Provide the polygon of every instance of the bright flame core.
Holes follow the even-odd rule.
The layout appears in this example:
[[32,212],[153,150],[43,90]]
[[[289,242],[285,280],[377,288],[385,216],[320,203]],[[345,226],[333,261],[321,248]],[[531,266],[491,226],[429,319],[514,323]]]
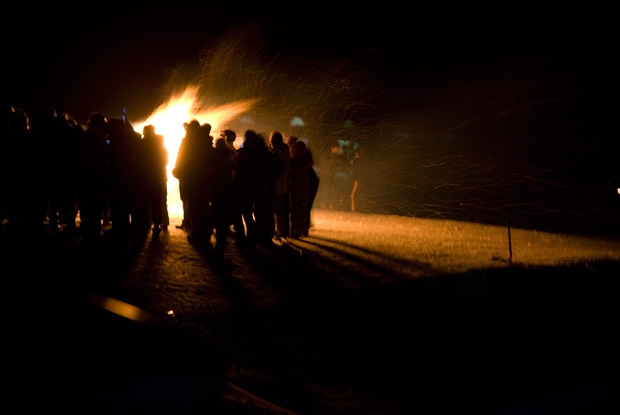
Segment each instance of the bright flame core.
[[[152,113],[146,120],[132,124],[135,131],[141,134],[144,126],[151,124],[155,126],[156,133],[164,136],[164,145],[168,151],[169,161],[167,168],[168,182],[168,207],[170,218],[182,218],[182,203],[180,199],[178,181],[171,173],[174,167],[179,147],[185,133],[184,124],[194,119],[198,120],[201,124],[208,123],[212,126],[212,135],[214,139],[219,137],[220,131],[229,128],[226,123],[238,118],[255,104],[256,100],[250,100],[238,101],[219,106],[202,106],[198,86],[189,86],[184,91],[173,96]],[[237,131],[237,138],[235,145],[243,140],[243,134]]]

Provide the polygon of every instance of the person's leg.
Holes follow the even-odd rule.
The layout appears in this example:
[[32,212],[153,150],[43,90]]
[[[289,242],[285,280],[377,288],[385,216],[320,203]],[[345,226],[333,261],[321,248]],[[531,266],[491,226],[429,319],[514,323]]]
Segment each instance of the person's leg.
[[179,194],[182,204],[183,215],[181,224],[176,226],[178,229],[189,230],[191,229],[191,221],[189,213],[189,209],[187,199],[187,194],[186,189],[182,180],[179,180]]
[[155,186],[152,190],[150,200],[149,199],[151,210],[151,217],[153,225],[153,233],[155,234],[161,232],[162,228],[162,220],[163,216],[162,209],[162,195],[161,188]]
[[162,230],[167,231],[170,224],[170,219],[167,204],[167,183],[164,181],[161,185],[161,200],[162,222]]

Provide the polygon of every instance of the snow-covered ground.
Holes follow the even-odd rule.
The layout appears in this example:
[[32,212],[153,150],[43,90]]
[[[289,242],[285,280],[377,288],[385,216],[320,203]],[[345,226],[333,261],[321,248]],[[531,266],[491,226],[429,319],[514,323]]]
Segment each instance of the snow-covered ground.
[[[227,381],[277,406],[263,413],[379,414],[442,413],[456,410],[476,413],[529,412],[575,404],[590,409],[602,402],[614,403],[610,388],[617,387],[620,369],[613,359],[620,344],[619,306],[620,239],[509,229],[503,227],[436,219],[427,219],[314,209],[310,237],[267,249],[248,250],[231,242],[226,251],[227,269],[215,267],[208,250],[188,243],[185,232],[175,228],[181,217],[173,213],[170,231],[134,250],[108,246],[84,256],[65,239],[59,239],[32,261],[6,258],[5,278],[14,282],[12,310],[28,304],[41,318],[14,323],[16,334],[26,327],[31,336],[21,336],[14,350],[50,335],[69,352],[79,342],[83,350],[103,350],[92,357],[91,384],[80,377],[85,365],[80,355],[67,352],[63,361],[48,353],[39,353],[37,362],[54,374],[60,364],[65,378],[41,386],[47,407],[66,406],[76,390],[86,391],[99,400],[101,384],[96,372],[115,377],[104,369],[106,345],[85,344],[83,327],[98,334],[98,323],[69,300],[69,293],[93,292],[97,304],[120,304],[124,310],[140,310],[157,324],[215,347],[224,354]],[[205,404],[199,388],[200,370],[170,365],[160,374],[163,381],[157,384],[129,364],[117,375],[174,405],[175,395],[166,388],[171,384]],[[157,356],[137,352],[150,368],[179,356],[160,346]],[[81,402],[115,408],[115,383],[109,383],[106,402]],[[111,335],[112,349],[123,351],[134,344],[121,344]],[[191,350],[183,361],[209,357]],[[105,333],[117,333],[113,324],[102,328]],[[237,394],[231,399],[262,401]],[[25,253],[6,245],[7,253]],[[143,338],[132,339],[142,348]]]
[[312,244],[336,246],[338,250],[347,251],[351,254],[375,259],[378,264],[392,268],[400,274],[412,277],[436,274],[455,273],[514,265],[523,266],[564,266],[600,260],[620,261],[620,239],[591,235],[566,234],[479,224],[467,222],[339,211],[315,209],[313,215]]

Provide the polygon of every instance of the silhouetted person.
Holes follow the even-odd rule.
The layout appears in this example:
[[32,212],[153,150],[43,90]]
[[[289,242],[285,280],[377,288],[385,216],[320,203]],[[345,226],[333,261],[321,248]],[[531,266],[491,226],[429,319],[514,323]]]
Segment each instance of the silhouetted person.
[[[50,144],[48,140],[52,141],[56,140],[53,119],[50,120],[49,131],[40,124],[35,124],[35,120],[40,119],[37,117],[30,118],[31,123],[30,130],[33,142],[30,152],[33,161],[38,158],[39,166],[35,169],[38,171],[39,179],[37,179],[38,187],[36,191],[37,195],[32,194],[32,202],[37,204],[39,223],[44,224],[48,218],[47,214],[50,199],[54,206],[53,229],[58,230],[57,212],[58,204],[58,190],[57,185],[58,179],[54,157],[50,157]],[[45,111],[35,112],[38,116],[45,116]],[[56,112],[52,109],[54,116]],[[37,223],[36,227],[41,228]],[[39,130],[47,130],[44,132]]]
[[271,246],[275,233],[276,226],[275,215],[276,185],[277,177],[284,172],[284,165],[278,155],[273,153],[269,148],[266,139],[259,133],[258,147],[260,159],[260,166],[259,170],[261,183],[254,209],[257,223],[257,228],[258,242],[265,246]]
[[[304,218],[301,220],[302,226],[299,230],[301,236],[309,236],[309,231],[311,224],[311,212],[319,187],[320,180],[314,168],[314,159],[311,151],[304,142],[300,140],[295,136],[288,136],[287,143],[291,149],[292,156],[296,148],[298,153],[297,158],[303,157],[305,159],[303,164],[307,164],[311,168],[307,170],[308,180],[308,190],[307,201],[302,202],[305,206]],[[291,217],[291,233],[297,234],[297,230],[293,231],[293,218]],[[293,203],[293,199],[291,196],[291,215],[292,217]],[[298,168],[302,163],[298,159],[296,162]],[[299,142],[303,143],[303,146],[296,146]],[[293,184],[291,184],[292,189]]]
[[88,246],[92,246],[98,242],[101,235],[102,207],[108,190],[109,174],[110,169],[108,156],[109,152],[108,130],[107,121],[101,113],[93,112],[89,118],[86,129],[82,137],[77,164],[78,175],[76,184],[80,219],[80,229],[83,243]]
[[292,142],[291,147],[291,160],[289,173],[290,185],[290,199],[291,221],[290,238],[297,239],[307,235],[307,231],[310,226],[310,219],[308,214],[311,197],[312,187],[311,170],[313,170],[310,157],[308,156],[306,144],[302,140]]
[[211,211],[215,230],[215,253],[218,260],[223,259],[228,236],[233,217],[234,190],[233,185],[233,174],[235,166],[235,156],[227,146],[225,138],[218,138],[215,144],[215,148],[210,169],[211,169],[210,176]]
[[112,234],[120,244],[127,243],[140,244],[149,229],[146,190],[144,186],[146,173],[145,160],[141,153],[141,134],[137,133],[129,123],[121,119],[115,118],[108,118],[109,132],[111,169],[112,178],[110,196],[110,207],[112,226]]
[[322,182],[323,198],[323,202],[322,206],[329,209],[333,209],[341,205],[344,193],[337,176],[343,168],[348,168],[347,164],[346,157],[340,148],[338,144],[333,144],[326,155],[321,159],[320,170]]
[[167,214],[164,210],[166,205],[167,185],[167,174],[166,170],[168,162],[168,152],[164,145],[164,139],[163,135],[157,134],[153,125],[148,125],[143,128],[142,147],[142,156],[145,161],[146,172],[144,185],[146,193],[152,226],[153,236],[158,236],[163,229],[163,221]]
[[252,131],[250,132],[246,131],[243,143],[238,150],[237,154],[234,181],[235,179],[235,187],[237,194],[238,209],[242,216],[245,227],[245,232],[242,240],[250,245],[256,241],[256,223],[254,217],[254,190],[258,167],[256,165],[256,161],[253,155],[254,150],[252,147],[256,145],[252,141],[256,139],[256,134]]
[[213,234],[213,226],[211,214],[209,188],[209,168],[214,150],[210,124],[206,123],[188,132],[182,147],[179,151],[176,165],[177,173],[184,183],[189,217],[191,222],[191,229],[188,239],[193,243],[208,242]]
[[269,139],[271,151],[278,156],[282,164],[283,168],[282,172],[276,178],[274,205],[274,212],[276,221],[275,234],[276,238],[287,238],[290,232],[289,182],[289,172],[291,155],[289,146],[284,141],[283,135],[278,131],[271,131]]
[[44,152],[41,143],[37,142],[30,128],[30,121],[26,112],[18,108],[14,108],[10,114],[6,131],[3,138],[6,154],[5,179],[7,202],[7,210],[9,222],[9,229],[17,234],[34,241],[41,240],[44,235],[44,229],[41,217],[41,203],[43,191],[43,176],[42,165]]
[[64,165],[61,172],[60,195],[60,222],[66,225],[64,230],[72,232],[76,230],[76,221],[78,209],[78,199],[77,194],[78,190],[79,170],[79,161],[80,154],[79,149],[82,143],[84,131],[82,127],[72,118],[67,114],[62,114],[57,117],[66,120],[61,142],[60,155],[60,163]]
[[250,247],[256,243],[269,244],[274,236],[275,222],[274,214],[275,178],[281,172],[283,168],[279,158],[269,150],[263,137],[252,130],[247,130],[244,136],[244,144],[238,151],[235,178],[239,193],[241,210],[246,227],[246,237]]
[[[232,228],[235,238],[241,239],[245,237],[245,228],[241,211],[240,206],[239,193],[235,186],[233,198],[232,224]],[[234,130],[226,129],[221,133],[221,137],[225,138],[227,147],[233,156],[235,162],[234,165],[233,170],[236,170],[237,149],[235,148],[234,143],[236,140],[236,134]],[[236,173],[233,171],[233,180]]]
[[187,195],[186,188],[183,178],[182,169],[179,163],[183,160],[182,155],[186,153],[185,147],[189,137],[195,134],[198,134],[198,130],[200,129],[200,125],[199,121],[194,119],[189,122],[184,124],[185,131],[185,135],[181,141],[177,154],[177,157],[175,161],[175,166],[172,171],[172,175],[179,181],[179,194],[182,204],[183,215],[181,224],[175,226],[179,229],[187,231],[191,230],[191,220],[189,214],[189,210],[187,206]]
[[72,203],[75,204],[75,191],[71,178],[74,160],[73,147],[74,143],[68,142],[74,138],[71,133],[72,128],[65,114],[58,114],[53,107],[49,106],[39,111],[31,128],[34,139],[41,147],[42,155],[42,166],[43,185],[40,203],[40,214],[42,222],[48,220],[48,227],[52,230],[61,229],[64,224],[73,227],[69,222],[75,222],[75,214],[71,216],[76,209],[69,204],[68,198],[72,198]]
[[367,157],[364,153],[363,148],[359,148],[355,153],[355,157],[351,160],[351,168],[353,185],[351,193],[351,211],[356,212],[367,210],[367,194],[368,178],[372,171],[373,170],[368,162]]

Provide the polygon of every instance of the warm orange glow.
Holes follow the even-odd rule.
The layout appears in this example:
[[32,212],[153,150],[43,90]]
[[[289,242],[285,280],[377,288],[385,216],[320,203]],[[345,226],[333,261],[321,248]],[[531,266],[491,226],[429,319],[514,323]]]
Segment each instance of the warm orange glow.
[[[228,128],[227,123],[239,117],[253,106],[256,101],[252,99],[234,102],[218,106],[204,106],[201,99],[198,86],[189,86],[183,91],[173,96],[153,112],[146,120],[132,124],[136,132],[142,133],[143,126],[150,124],[155,125],[156,133],[164,136],[164,143],[169,153],[168,176],[168,206],[170,218],[180,218],[182,214],[182,206],[179,195],[178,186],[178,180],[173,177],[171,173],[175,163],[180,143],[185,134],[183,124],[193,119],[197,119],[201,124],[208,123],[212,125],[212,135],[217,138],[221,130]],[[237,132],[238,136],[235,144],[238,148],[238,143],[242,142],[243,133]]]

